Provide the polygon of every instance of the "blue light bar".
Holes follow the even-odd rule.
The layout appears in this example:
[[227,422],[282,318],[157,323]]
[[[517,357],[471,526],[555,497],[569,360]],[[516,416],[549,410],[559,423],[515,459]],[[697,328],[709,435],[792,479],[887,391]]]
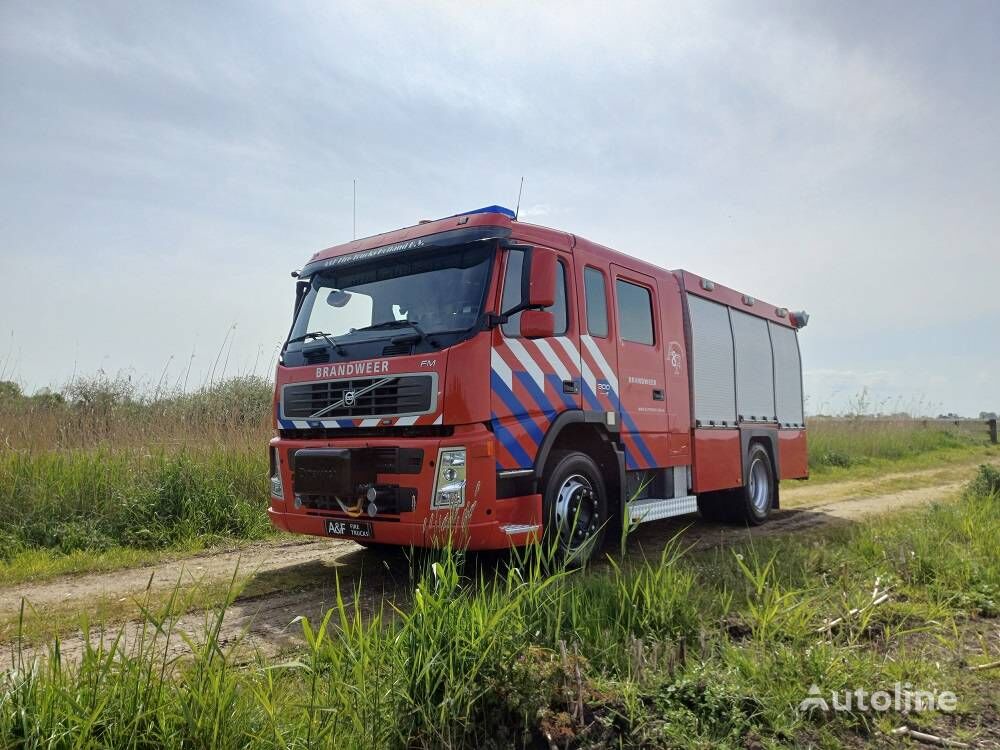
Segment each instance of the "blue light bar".
[[516,219],[515,212],[510,209],[497,205],[493,205],[463,212],[447,218],[452,218],[471,214],[488,213],[496,213],[504,215],[513,220]]

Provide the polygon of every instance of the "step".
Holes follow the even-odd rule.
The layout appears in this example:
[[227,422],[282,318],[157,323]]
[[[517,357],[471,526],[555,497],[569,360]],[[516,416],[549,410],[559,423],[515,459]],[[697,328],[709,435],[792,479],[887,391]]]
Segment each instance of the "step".
[[666,499],[646,498],[628,503],[628,515],[632,523],[640,523],[693,513],[697,511],[697,498],[693,495]]

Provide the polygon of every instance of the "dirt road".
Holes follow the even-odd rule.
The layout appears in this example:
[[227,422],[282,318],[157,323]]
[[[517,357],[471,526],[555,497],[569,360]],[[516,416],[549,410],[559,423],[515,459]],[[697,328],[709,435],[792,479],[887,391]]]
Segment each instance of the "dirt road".
[[[339,578],[344,598],[352,605],[357,591],[362,609],[369,612],[393,600],[403,604],[411,589],[406,560],[369,551],[345,540],[289,539],[251,546],[240,551],[206,554],[148,567],[56,579],[49,582],[0,589],[0,612],[17,613],[24,599],[34,617],[58,619],[88,613],[93,621],[110,602],[134,602],[149,601],[154,612],[173,591],[182,597],[199,590],[202,594],[174,609],[187,612],[176,621],[176,629],[196,636],[205,631],[206,619],[215,615],[203,604],[220,600],[236,574],[242,594],[227,608],[220,639],[227,644],[236,640],[269,655],[294,646],[301,638],[300,615],[315,619],[336,603],[336,582]],[[827,485],[794,485],[782,488],[782,508],[767,525],[752,530],[706,523],[693,516],[642,525],[629,543],[647,553],[655,553],[665,540],[678,534],[699,549],[759,536],[783,534],[819,526],[860,520],[867,516],[954,497],[970,473],[969,467],[956,466]],[[80,632],[68,632],[59,646],[64,659],[77,660],[85,647],[86,639]],[[131,621],[108,628],[107,640],[123,629],[125,643],[136,643],[143,634],[142,622]],[[183,654],[189,646],[176,636],[166,648],[169,654]],[[8,647],[0,665],[9,666],[13,657]],[[908,484],[925,485],[906,489],[889,489]]]

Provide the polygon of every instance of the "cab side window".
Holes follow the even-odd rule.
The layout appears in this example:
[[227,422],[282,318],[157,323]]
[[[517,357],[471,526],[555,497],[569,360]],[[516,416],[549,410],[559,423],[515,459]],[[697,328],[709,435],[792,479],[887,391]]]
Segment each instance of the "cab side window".
[[651,295],[649,289],[618,278],[616,282],[616,291],[619,327],[622,340],[648,345],[654,345],[654,336]]
[[[501,311],[509,309],[521,302],[521,282],[524,259],[524,252],[513,248],[508,253],[501,303]],[[555,300],[553,305],[544,309],[554,314],[555,320],[554,331],[556,336],[564,335],[568,328],[566,269],[565,263],[560,259],[558,263],[558,271],[556,279]],[[519,337],[520,313],[515,313],[500,328],[507,338]]]
[[601,271],[592,267],[585,267],[584,276],[587,322],[587,330],[593,336],[604,338],[608,336],[608,321],[605,277]]

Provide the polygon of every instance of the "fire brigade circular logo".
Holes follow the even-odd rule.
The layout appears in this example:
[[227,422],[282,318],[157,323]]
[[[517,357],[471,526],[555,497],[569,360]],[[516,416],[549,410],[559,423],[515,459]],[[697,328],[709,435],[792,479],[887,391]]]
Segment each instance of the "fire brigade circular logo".
[[355,403],[355,391],[346,391],[343,398],[345,406],[353,406]]

